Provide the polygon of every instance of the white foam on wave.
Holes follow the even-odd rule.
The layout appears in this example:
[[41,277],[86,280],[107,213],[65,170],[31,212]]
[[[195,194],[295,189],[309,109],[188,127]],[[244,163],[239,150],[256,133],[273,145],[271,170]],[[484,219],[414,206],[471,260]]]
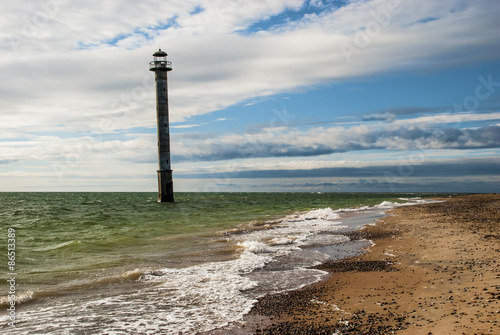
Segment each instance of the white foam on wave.
[[374,206],[374,208],[379,209],[388,210],[399,207],[406,206],[435,203],[441,202],[443,202],[439,200],[427,199],[422,199],[418,197],[414,198],[397,198],[400,200],[405,201],[407,202],[402,203],[396,203],[388,201],[385,201],[378,205]]
[[294,243],[296,239],[297,238],[287,237],[275,237],[270,241],[270,245],[272,246],[283,245],[290,245]]
[[258,241],[245,241],[241,242],[236,243],[250,252],[257,254],[262,253],[271,253],[275,252],[266,244]]
[[374,206],[375,208],[380,209],[391,209],[395,207],[396,205],[395,203],[388,201],[384,201],[378,205]]
[[80,242],[78,239],[77,241],[73,240],[71,241],[69,241],[54,245],[48,246],[46,247],[33,249],[33,251],[47,251],[54,250],[62,248],[73,245],[80,244]]
[[336,213],[342,213],[355,212],[371,210],[375,209],[382,210],[389,210],[397,207],[414,205],[432,203],[441,202],[441,201],[429,199],[424,199],[417,197],[413,198],[398,198],[398,199],[407,202],[401,203],[388,201],[384,201],[378,205],[372,206],[364,206],[353,208],[344,208],[333,211]]
[[133,280],[139,278],[147,272],[147,270],[145,269],[135,269],[126,272],[120,275],[120,278]]
[[[15,295],[16,305],[28,302],[33,300],[35,295],[33,291],[25,291],[25,292],[18,294]],[[10,303],[9,296],[3,296],[5,297],[0,297],[0,306],[5,307],[10,305]]]
[[339,219],[340,218],[339,214],[330,208],[322,208],[324,209],[320,209],[314,210],[301,214],[298,216],[300,220],[319,220],[334,221]]
[[368,210],[372,209],[372,207],[368,206],[360,206],[362,207],[350,208],[343,208],[335,210],[336,213],[343,213],[356,212]]

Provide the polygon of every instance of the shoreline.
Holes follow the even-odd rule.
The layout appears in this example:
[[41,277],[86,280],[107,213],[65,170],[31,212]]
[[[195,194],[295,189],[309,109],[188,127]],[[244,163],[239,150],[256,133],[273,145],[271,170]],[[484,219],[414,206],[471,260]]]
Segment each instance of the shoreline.
[[440,199],[445,202],[396,208],[388,212],[389,216],[377,221],[375,225],[367,225],[362,230],[349,233],[352,239],[366,238],[374,242],[367,253],[338,261],[328,261],[314,268],[329,272],[328,276],[321,281],[298,290],[265,296],[259,299],[242,321],[206,334],[274,334],[389,334],[492,334],[500,332],[500,273],[498,257],[500,253],[500,194],[481,194]]

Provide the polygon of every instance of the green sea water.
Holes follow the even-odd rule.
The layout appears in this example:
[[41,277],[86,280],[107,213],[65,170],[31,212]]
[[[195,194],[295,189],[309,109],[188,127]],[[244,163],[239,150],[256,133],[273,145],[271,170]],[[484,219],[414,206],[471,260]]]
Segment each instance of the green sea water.
[[6,262],[7,227],[16,228],[17,265],[20,275],[19,280],[23,282],[27,289],[33,289],[37,286],[52,285],[71,279],[98,275],[114,268],[132,268],[149,265],[175,265],[184,266],[197,261],[196,254],[223,251],[224,245],[217,245],[219,233],[255,221],[263,221],[295,212],[328,207],[334,209],[376,205],[384,201],[400,201],[399,198],[421,196],[413,194],[308,193],[176,193],[176,203],[157,203],[155,193],[0,193],[0,220],[3,236],[0,252],[5,260],[1,265],[2,272],[7,273]]

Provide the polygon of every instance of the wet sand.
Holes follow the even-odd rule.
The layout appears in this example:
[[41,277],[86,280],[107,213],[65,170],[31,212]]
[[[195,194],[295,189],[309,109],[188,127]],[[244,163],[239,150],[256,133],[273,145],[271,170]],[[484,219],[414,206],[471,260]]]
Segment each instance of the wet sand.
[[300,290],[265,296],[259,300],[245,320],[236,328],[217,331],[210,334],[309,334],[413,334],[500,334],[500,195],[473,195],[446,199],[441,203],[404,207],[391,211],[389,216],[358,232],[351,233],[352,239],[367,238],[376,243],[365,254],[340,261],[331,261],[315,267],[330,272],[325,280]]

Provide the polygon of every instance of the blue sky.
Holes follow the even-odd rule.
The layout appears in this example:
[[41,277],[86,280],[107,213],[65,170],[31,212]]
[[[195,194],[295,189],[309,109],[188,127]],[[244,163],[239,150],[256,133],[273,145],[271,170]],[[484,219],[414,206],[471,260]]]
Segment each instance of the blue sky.
[[140,1],[89,1],[84,4],[66,0],[47,0],[39,2],[22,1],[0,5],[5,16],[0,25],[0,191],[156,191],[156,171],[157,167],[154,78],[147,66],[158,47],[168,52],[174,68],[169,74],[172,157],[175,191],[453,192],[498,192],[500,188],[500,2],[493,0],[466,1],[462,0],[322,0],[202,1],[198,0]]

